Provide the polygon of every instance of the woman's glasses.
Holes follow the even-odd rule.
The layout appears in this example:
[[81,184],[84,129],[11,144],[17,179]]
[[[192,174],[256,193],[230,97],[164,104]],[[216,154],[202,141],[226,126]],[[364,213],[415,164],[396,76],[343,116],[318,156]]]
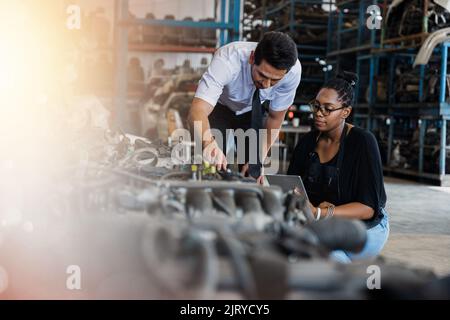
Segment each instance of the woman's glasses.
[[343,107],[335,108],[328,107],[321,105],[317,100],[313,100],[307,104],[309,104],[311,111],[311,112],[316,113],[320,110],[323,116],[328,116],[331,112],[343,109],[347,107],[346,105],[341,106]]

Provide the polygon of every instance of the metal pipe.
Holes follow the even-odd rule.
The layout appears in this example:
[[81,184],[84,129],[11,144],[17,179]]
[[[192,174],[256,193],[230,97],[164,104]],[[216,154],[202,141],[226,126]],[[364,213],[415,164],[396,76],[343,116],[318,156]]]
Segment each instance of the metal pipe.
[[421,103],[424,99],[424,83],[425,67],[426,66],[422,65],[420,67],[420,76],[419,93],[419,100]]
[[370,63],[369,72],[369,104],[372,108],[373,106],[373,86],[374,80],[373,82],[375,68],[374,63],[374,58],[370,58],[369,63]]
[[[220,0],[221,2],[220,22],[223,23],[225,23],[226,15],[226,8],[227,0]],[[223,46],[225,43],[225,31],[226,30],[222,29],[220,31],[220,46]]]
[[[360,85],[360,81],[358,81],[356,82],[355,99],[355,104],[358,104],[359,100]],[[361,64],[360,59],[357,59],[356,64],[356,74],[358,75],[362,74],[360,72],[361,67],[360,64]]]
[[441,135],[440,148],[439,166],[440,166],[439,170],[440,174],[442,180],[446,172],[445,173],[446,165],[446,135],[447,119],[443,118],[442,121]]
[[241,9],[240,0],[233,0],[233,4],[234,8],[233,13],[233,37],[232,41],[238,41],[240,36],[239,32],[240,22],[240,11]]
[[442,51],[441,60],[441,68],[440,87],[439,103],[443,103],[445,102],[446,90],[447,67],[447,59],[448,49],[446,45],[442,43],[441,48],[441,53]]
[[428,34],[426,33],[421,33],[419,34],[411,35],[394,38],[388,39],[389,40],[384,40],[384,44],[394,43],[396,42],[400,42],[405,40],[409,40],[418,38],[422,38],[428,36]]
[[[342,12],[340,9],[338,12],[338,24],[337,33],[340,34],[341,32],[343,16],[342,18]],[[341,48],[341,44],[340,41],[341,37],[338,37],[337,42],[337,50],[338,52]]]
[[291,33],[291,35],[294,31],[294,24],[295,20],[294,15],[295,9],[294,5],[294,0],[290,0],[290,11],[289,30]]
[[419,173],[423,173],[423,167],[424,149],[424,138],[427,124],[427,120],[426,119],[422,119],[418,121],[420,126],[419,131]]
[[390,167],[391,162],[392,146],[393,142],[394,124],[394,118],[390,116],[389,121],[390,121],[389,126],[388,146],[387,162],[387,166]]

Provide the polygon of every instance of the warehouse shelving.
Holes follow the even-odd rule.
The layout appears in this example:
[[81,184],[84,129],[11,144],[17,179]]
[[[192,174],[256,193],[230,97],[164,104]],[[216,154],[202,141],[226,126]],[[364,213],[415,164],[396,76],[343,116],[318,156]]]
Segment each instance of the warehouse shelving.
[[[391,174],[397,174],[443,185],[450,185],[450,172],[445,170],[450,166],[446,162],[450,148],[450,141],[447,141],[447,129],[450,118],[450,107],[447,89],[447,66],[448,62],[447,55],[450,43],[444,43],[433,53],[434,64],[439,63],[439,79],[436,85],[438,91],[434,101],[427,101],[425,89],[427,71],[430,66],[420,66],[415,69],[419,78],[415,97],[413,102],[401,102],[396,100],[397,89],[396,84],[395,68],[399,62],[405,61],[411,65],[416,53],[411,48],[400,52],[385,52],[379,51],[360,57],[360,61],[370,58],[371,69],[369,73],[370,78],[368,102],[362,103],[360,91],[358,103],[355,107],[355,123],[372,130],[377,126],[377,122],[389,120],[385,165],[385,172]],[[413,167],[407,169],[391,166],[394,144],[396,140],[410,142],[404,147],[417,152],[417,161]],[[380,73],[379,68],[380,60],[385,60],[389,70],[387,83],[388,89],[386,102],[377,101],[377,84],[375,80]],[[435,144],[425,144],[426,135],[430,125],[439,132],[439,136]],[[417,134],[416,145],[412,145],[411,140],[415,130]],[[357,70],[361,77],[361,68]],[[362,108],[366,108],[366,112],[361,112]],[[430,165],[425,169],[425,163]]]
[[[421,23],[421,28],[420,32],[403,36],[397,37],[387,38],[386,33],[387,32],[386,28],[383,28],[380,41],[380,50],[386,51],[391,52],[389,51],[403,50],[409,48],[416,48],[420,46],[423,42],[423,40],[427,37],[428,33],[428,29],[427,16],[423,15]],[[422,7],[422,11],[428,13],[429,4],[429,0],[423,0]],[[388,0],[384,0],[384,8],[385,8],[383,16],[386,18]]]
[[[327,52],[327,57],[334,66],[334,70],[338,72],[342,70],[351,71],[357,73],[360,79],[357,84],[356,89],[356,99],[358,102],[354,109],[353,118],[356,122],[365,122],[367,127],[370,127],[371,117],[374,105],[372,101],[362,101],[366,91],[369,91],[368,97],[372,97],[371,91],[374,86],[374,76],[379,64],[379,58],[371,53],[380,47],[380,42],[381,30],[367,28],[366,23],[369,16],[366,12],[369,6],[375,4],[381,7],[385,6],[384,1],[370,0],[355,1],[353,0],[337,1],[337,10],[330,12],[328,27]],[[362,72],[364,65],[367,65],[367,72]]]
[[[288,0],[276,1],[263,0],[259,1],[253,1],[254,7],[245,13],[249,23],[244,26],[252,36],[249,40],[255,41],[259,41],[263,33],[269,31],[280,31],[288,33],[298,45],[299,58],[302,64],[302,84],[308,84],[308,87],[301,85],[296,95],[295,104],[298,105],[304,104],[311,100],[316,91],[325,80],[327,72],[322,71],[324,66],[320,65],[318,61],[326,61],[327,43],[326,33],[328,29],[328,12],[323,10],[323,6],[332,6],[331,1],[325,2],[318,0]],[[260,21],[256,26],[250,24],[250,17],[255,21]]]
[[[450,106],[446,100],[447,54],[449,44],[445,43],[433,55],[439,59],[439,95],[431,99],[426,96],[425,90],[428,85],[426,75],[428,66],[420,66],[415,69],[418,76],[416,95],[407,101],[396,101],[396,68],[402,61],[412,66],[418,48],[427,33],[426,16],[423,20],[421,33],[400,38],[386,39],[385,34],[385,26],[380,30],[369,30],[366,26],[366,8],[371,4],[377,4],[382,9],[384,22],[386,17],[388,2],[371,0],[363,1],[337,1],[338,9],[330,14],[327,58],[334,59],[335,70],[354,70],[358,75],[360,80],[356,88],[356,103],[353,110],[353,122],[375,132],[378,138],[386,173],[408,176],[444,185],[450,185],[450,172],[445,173],[446,161],[446,153],[450,148],[446,143],[447,126],[450,116]],[[406,169],[391,167],[392,155],[398,137],[409,142],[415,129],[418,133],[417,154],[417,166]],[[423,163],[431,163],[427,156],[439,148],[439,162],[434,169],[438,172],[430,173]],[[427,128],[432,124],[439,132],[439,139],[435,145],[425,143]],[[346,14],[350,14],[356,20],[345,28]],[[345,40],[352,36],[356,39],[351,45]],[[404,148],[413,148],[410,144]],[[386,96],[380,97],[384,91]],[[428,3],[424,3],[425,9]]]
[[267,2],[271,0],[244,0],[243,11],[242,26],[243,40],[249,41],[253,41],[258,42],[262,37],[262,31],[263,17],[267,8]]
[[240,34],[240,24],[241,0],[220,0],[220,8],[219,21],[198,21],[146,18],[142,19],[138,18],[131,18],[129,15],[129,0],[115,0],[115,26],[114,30],[115,50],[116,78],[115,117],[116,125],[120,127],[126,126],[127,120],[126,112],[127,98],[127,63],[129,51],[151,52],[184,53],[215,53],[215,47],[193,46],[166,44],[129,43],[128,34],[129,28],[135,26],[148,26],[178,28],[191,28],[219,30],[219,46],[234,41],[239,40]]
[[[354,118],[369,123],[374,101],[362,101],[361,97],[365,96],[366,89],[369,90],[369,97],[372,97],[371,91],[374,85],[374,75],[378,67],[378,57],[372,54],[373,49],[379,48],[381,30],[374,29],[370,30],[367,28],[366,23],[368,16],[366,12],[368,6],[376,4],[382,7],[382,1],[370,0],[355,1],[353,0],[337,1],[337,10],[331,12],[329,16],[327,47],[327,56],[333,64],[335,71],[345,70],[357,73],[360,78],[356,88],[356,99],[358,102],[354,109]],[[363,65],[367,65],[367,73],[362,72]]]
[[[380,30],[375,29],[369,30],[366,25],[366,21],[368,17],[366,13],[367,7],[373,4],[383,6],[382,1],[372,0],[365,0],[357,1],[352,0],[348,1],[336,1],[337,10],[330,12],[328,28],[327,53],[328,57],[338,56],[340,55],[368,51],[379,47],[379,40]],[[351,27],[346,27],[346,25],[351,25]],[[369,38],[369,42],[364,40]]]
[[[221,6],[221,22],[195,21],[176,20],[158,19],[136,19],[138,18],[131,19],[126,17],[119,23],[119,27],[123,27],[126,28],[135,25],[158,26],[176,27],[210,29],[216,29],[220,30],[220,45],[223,45],[229,42],[239,40],[240,10],[240,0],[224,0],[220,3],[229,5],[229,14],[228,21],[225,21],[225,13],[226,7]],[[128,0],[121,0],[126,1]]]

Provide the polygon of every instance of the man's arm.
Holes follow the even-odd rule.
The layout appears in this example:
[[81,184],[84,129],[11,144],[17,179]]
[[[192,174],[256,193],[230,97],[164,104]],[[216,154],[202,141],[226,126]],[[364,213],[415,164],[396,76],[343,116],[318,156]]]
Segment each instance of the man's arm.
[[[194,128],[194,123],[200,121],[202,125],[201,130],[201,138],[203,143],[203,138],[204,136],[206,141],[211,141],[213,136],[209,135],[208,137],[210,126],[208,118],[209,114],[213,111],[213,106],[203,100],[199,98],[194,97],[191,107],[189,112],[188,121],[191,127]],[[194,132],[195,135],[198,132]],[[207,133],[204,135],[205,131]]]
[[266,121],[267,137],[266,143],[263,146],[262,154],[263,156],[263,161],[267,156],[268,152],[273,144],[279,136],[279,132],[283,121],[284,121],[287,110],[281,111],[276,111],[270,110],[268,117]]
[[199,98],[194,98],[189,112],[188,121],[192,129],[196,127],[193,125],[197,122],[201,122],[201,132],[197,132],[196,133],[194,129],[194,134],[201,134],[201,137],[194,137],[194,141],[198,141],[197,139],[201,140],[203,148],[208,147],[208,155],[203,155],[208,157],[207,161],[208,160],[212,163],[216,165],[219,170],[221,169],[226,170],[227,164],[226,157],[215,141],[211,133],[210,129],[210,125],[208,117],[214,108],[211,104]]

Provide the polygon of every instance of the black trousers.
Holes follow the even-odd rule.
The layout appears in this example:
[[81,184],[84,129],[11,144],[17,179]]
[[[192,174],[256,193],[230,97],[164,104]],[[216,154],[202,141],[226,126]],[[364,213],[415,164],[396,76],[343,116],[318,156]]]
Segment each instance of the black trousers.
[[[252,112],[250,111],[240,115],[236,115],[234,111],[223,105],[218,103],[208,117],[211,129],[216,129],[220,131],[224,140],[223,143],[222,150],[225,154],[226,151],[227,141],[226,129],[230,129],[236,130],[241,129],[245,131],[251,128],[251,124]],[[249,138],[245,138],[245,162],[249,162]],[[236,138],[234,142],[236,144]],[[238,166],[241,168],[241,165]]]

